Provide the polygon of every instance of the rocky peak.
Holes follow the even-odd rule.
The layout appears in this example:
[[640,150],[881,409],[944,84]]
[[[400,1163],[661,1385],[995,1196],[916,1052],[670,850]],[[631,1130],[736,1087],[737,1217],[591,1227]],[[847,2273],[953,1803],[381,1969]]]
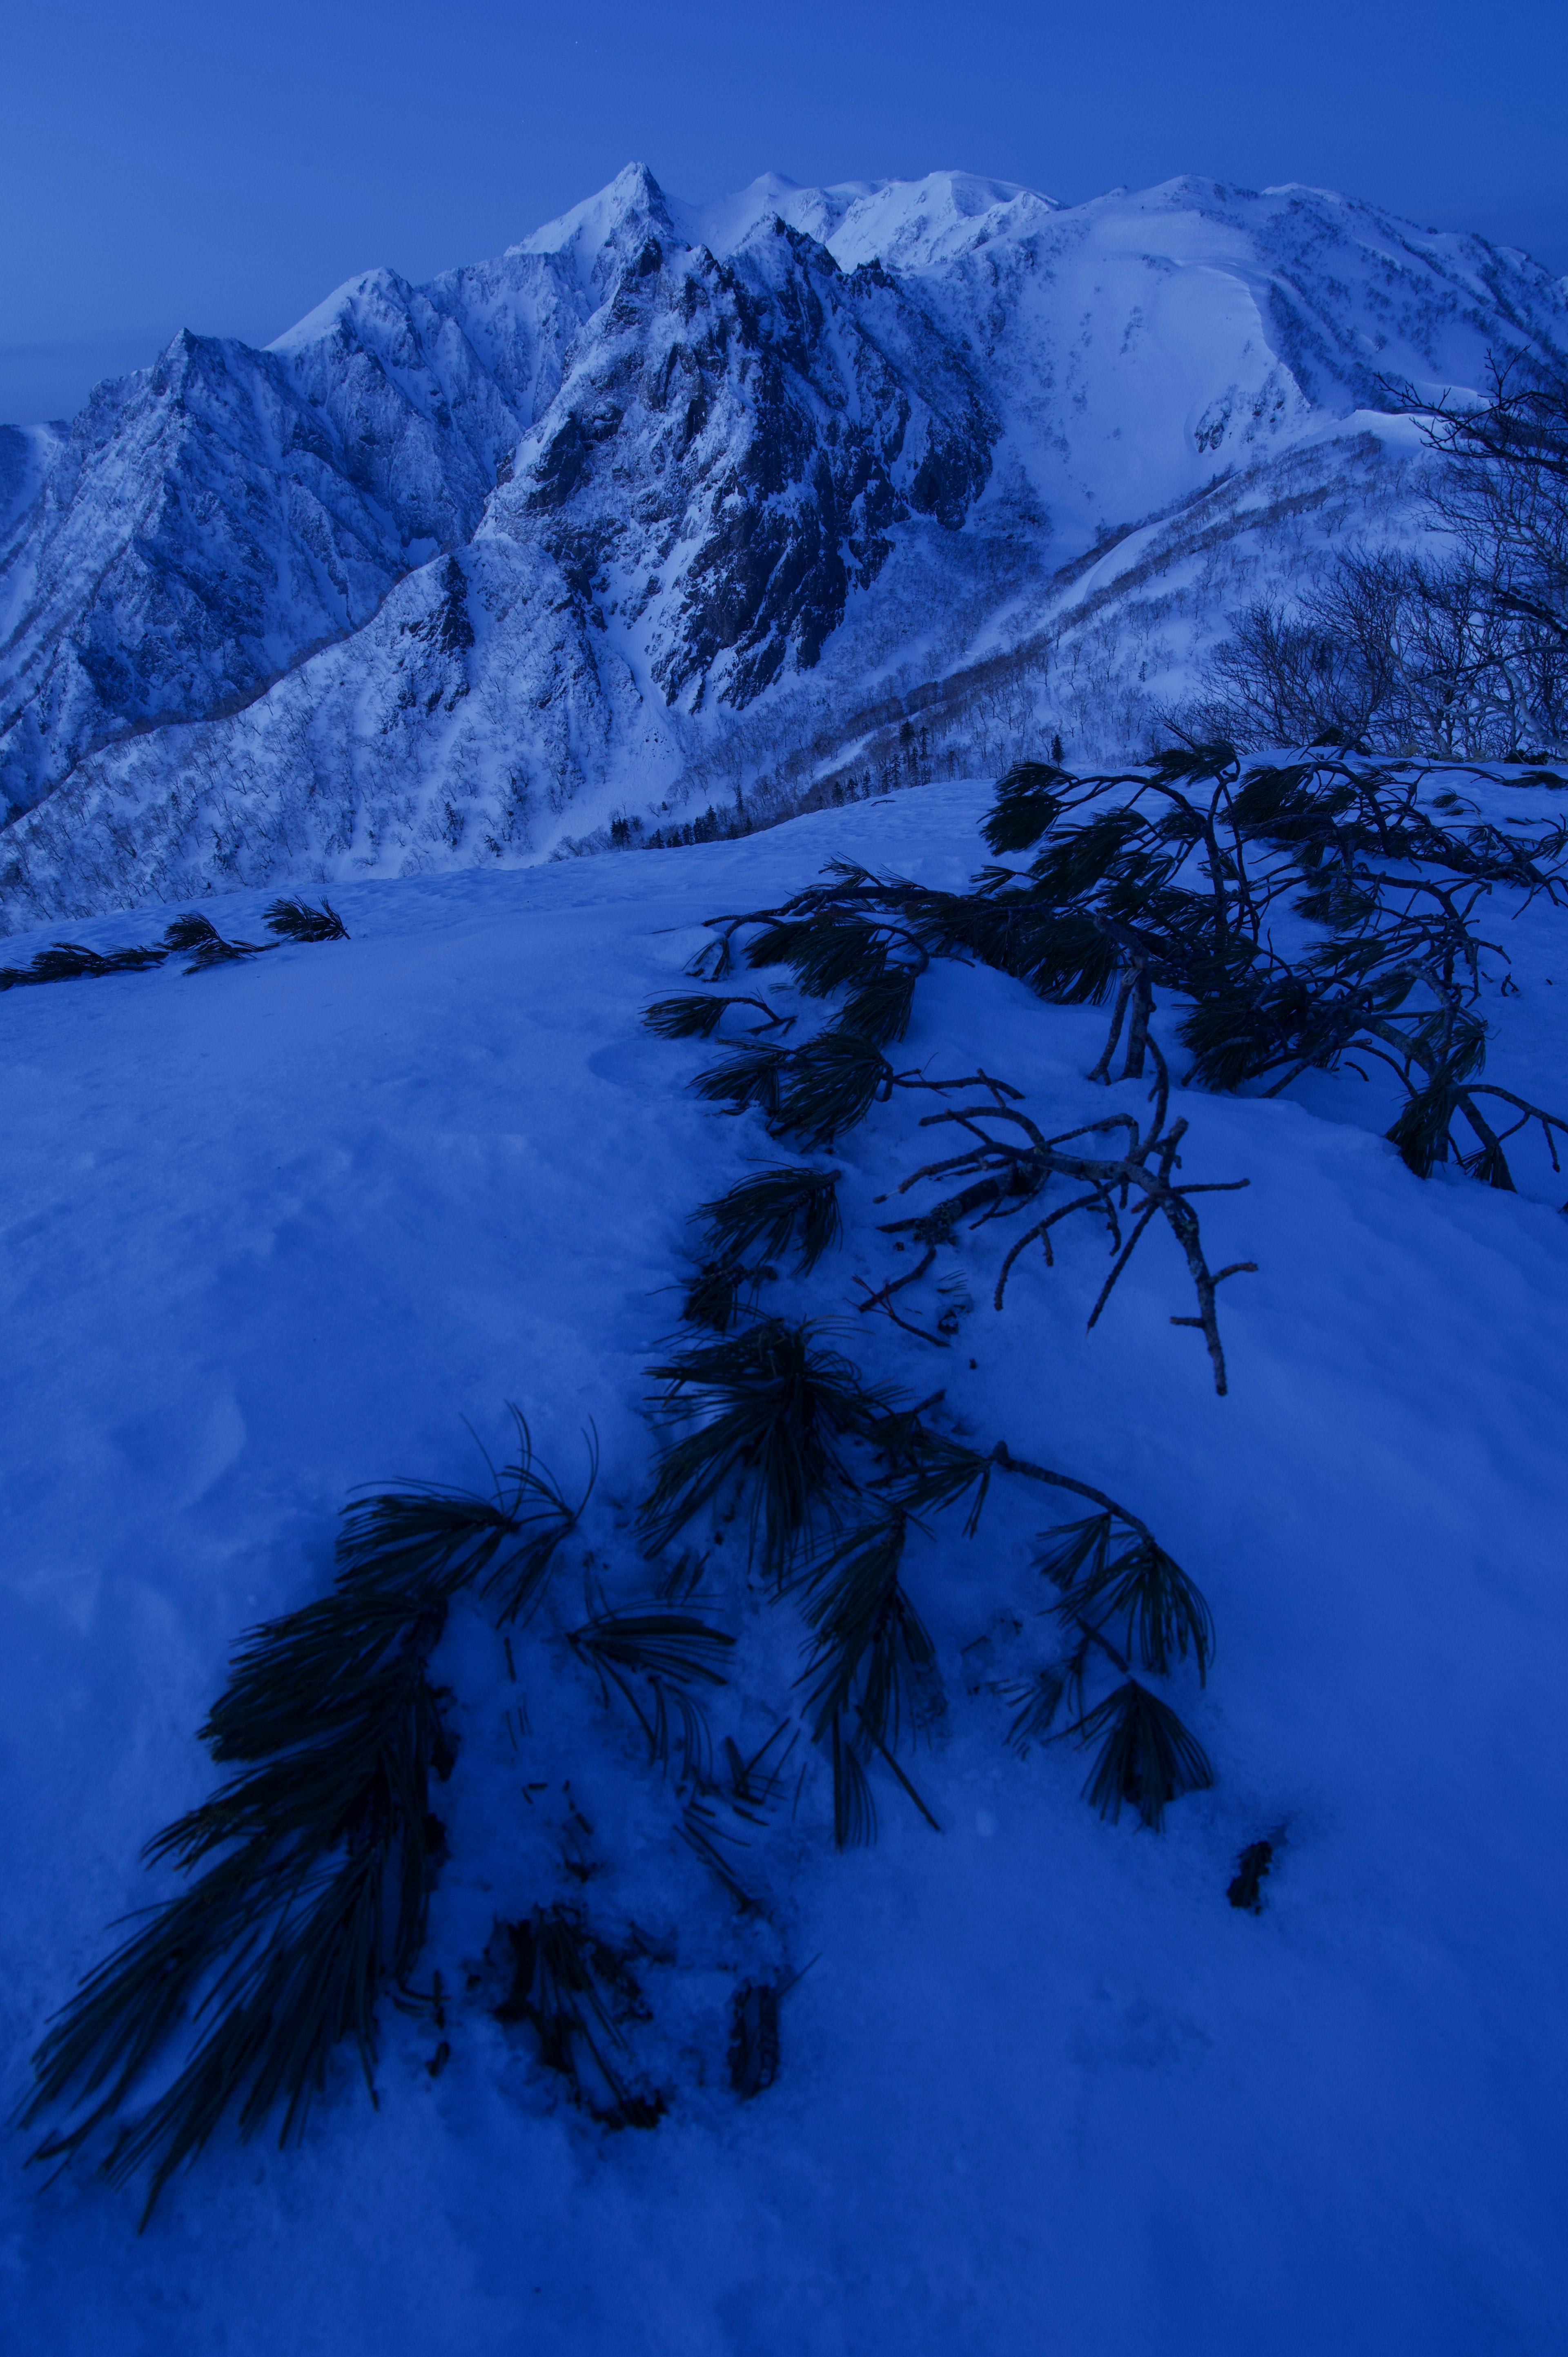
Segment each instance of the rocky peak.
[[786,669],[811,670],[843,618],[848,596],[877,579],[899,527],[923,517],[955,531],[985,483],[998,424],[965,362],[890,282],[847,277],[825,248],[777,217],[757,223],[725,260],[682,242],[668,256],[653,237],[624,254],[601,311],[579,339],[557,396],[523,442],[512,480],[492,500],[486,531],[538,538],[558,563],[569,597],[603,629],[613,613],[634,637],[665,700],[746,706]]
[[[1543,271],[1478,239],[1438,236],[1327,192],[1186,181],[1076,206],[961,172],[810,190],[772,174],[713,206],[680,203],[634,164],[597,195],[498,256],[415,286],[390,269],[362,273],[267,350],[183,333],[151,368],[101,388],[67,433],[0,434],[0,788],[10,905],[24,913],[244,874],[253,880],[476,857],[532,857],[622,812],[822,759],[940,693],[954,710],[1003,664],[1034,682],[974,710],[1024,730],[1063,634],[1176,557],[1185,514],[1208,516],[1202,613],[1180,577],[1159,591],[1182,644],[1223,626],[1227,578],[1256,589],[1312,555],[1310,517],[1337,480],[1348,517],[1399,382],[1478,384],[1490,351],[1520,349],[1568,366],[1568,296]],[[1125,648],[1072,661],[1073,691],[1128,718],[1167,658],[1162,623],[1143,617]],[[1375,513],[1393,518],[1402,494],[1385,468]],[[246,779],[242,824],[224,779]]]

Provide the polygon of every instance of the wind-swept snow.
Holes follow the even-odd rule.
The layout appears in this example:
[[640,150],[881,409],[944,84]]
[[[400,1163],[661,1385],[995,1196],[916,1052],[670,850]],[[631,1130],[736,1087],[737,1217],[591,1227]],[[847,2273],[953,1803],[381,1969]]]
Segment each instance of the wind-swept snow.
[[[892,1265],[875,1200],[918,1157],[918,1103],[901,1098],[841,1142],[848,1243],[779,1306],[830,1314],[867,1371],[943,1400],[952,1428],[1077,1472],[1143,1514],[1208,1591],[1219,1629],[1212,1681],[1182,1695],[1219,1781],[1174,1807],[1164,1837],[1101,1824],[1079,1800],[1080,1755],[1007,1752],[1002,1681],[1041,1638],[1031,1510],[922,1544],[909,1574],[950,1673],[946,1729],[914,1759],[940,1836],[886,1783],[878,1847],[835,1856],[819,1780],[749,1861],[772,1910],[758,1931],[673,1840],[674,1800],[545,1625],[521,1646],[517,1686],[484,1626],[456,1626],[440,1660],[461,1738],[429,1960],[456,1996],[440,2077],[429,2025],[386,2009],[374,2112],[348,2061],[299,2152],[219,2142],[136,2239],[134,2201],[77,2170],[46,2189],[12,2136],[0,2201],[0,2304],[8,2348],[77,2357],[838,2357],[1170,2354],[1174,2357],[1458,2357],[1555,2349],[1565,2302],[1560,1737],[1568,1612],[1562,1572],[1565,1180],[1524,1161],[1519,1197],[1405,1172],[1350,1078],[1303,1103],[1189,1098],[1186,1175],[1252,1183],[1203,1200],[1215,1258],[1261,1264],[1224,1290],[1232,1395],[1213,1396],[1175,1249],[1151,1238],[1093,1335],[1081,1330],[1104,1261],[1088,1234],[1019,1275],[997,1317],[985,1235],[958,1254],[971,1305],[944,1353],[854,1309]],[[495,1449],[513,1399],[568,1484],[591,1417],[604,1448],[592,1575],[618,1595],[642,1581],[626,1521],[652,1460],[642,1372],[673,1322],[688,1212],[771,1152],[757,1128],[703,1109],[684,1084],[707,1056],[639,1028],[718,912],[771,901],[841,855],[957,885],[977,866],[987,787],[956,781],[803,820],[745,842],[499,874],[479,868],[334,888],[354,937],[186,979],[176,969],[5,994],[3,1705],[8,1847],[0,1962],[8,2099],[24,2093],[26,2054],[117,1919],[157,1890],[137,1847],[212,1781],[195,1734],[241,1630],[322,1592],[338,1504],[355,1482],[481,1474],[463,1418]],[[540,1899],[566,1774],[596,1846],[589,1904],[649,1907],[674,1957],[649,1972],[672,2110],[651,2134],[596,2131],[465,1983],[493,1919]],[[947,964],[920,986],[908,1063],[1004,1074],[1064,1125],[1106,1107],[1086,1082],[1103,1017],[1043,1006],[1003,976]],[[1520,996],[1498,1005],[1497,1078],[1551,1097],[1568,1006],[1561,916],[1539,909],[1509,935]],[[726,2005],[764,1936],[805,1976],[786,2001],[779,2083],[745,2106],[725,2084]],[[1225,1903],[1239,1851],[1259,1836],[1279,1844],[1259,1917]],[[145,918],[104,917],[80,930],[98,947],[146,937]],[[771,1691],[736,1689],[736,1710],[791,1706],[785,1651]],[[714,1617],[762,1612],[715,1566]],[[558,1575],[557,1615],[579,1613],[580,1549]],[[221,920],[253,936],[262,903],[240,895]]]

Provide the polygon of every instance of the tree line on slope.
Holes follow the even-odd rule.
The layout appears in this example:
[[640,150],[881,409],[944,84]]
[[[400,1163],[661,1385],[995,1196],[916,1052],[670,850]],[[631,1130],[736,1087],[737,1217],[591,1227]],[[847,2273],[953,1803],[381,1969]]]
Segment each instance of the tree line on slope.
[[1437,553],[1365,547],[1339,556],[1315,585],[1291,601],[1256,599],[1208,662],[1198,695],[1175,717],[1188,737],[1227,737],[1245,745],[1297,745],[1337,732],[1342,741],[1385,752],[1407,747],[1444,758],[1529,761],[1568,748],[1568,378],[1526,371],[1518,359],[1492,369],[1488,395],[1477,404],[1423,403],[1411,388],[1395,389],[1400,407],[1421,421],[1434,464],[1424,495]]

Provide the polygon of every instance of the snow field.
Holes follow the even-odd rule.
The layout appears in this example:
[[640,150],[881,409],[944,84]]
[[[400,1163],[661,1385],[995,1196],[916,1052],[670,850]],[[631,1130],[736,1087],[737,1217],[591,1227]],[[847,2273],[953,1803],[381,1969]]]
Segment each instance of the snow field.
[[[997,1495],[972,1543],[946,1517],[908,1565],[948,1677],[946,1725],[908,1764],[944,1830],[935,1835],[884,1778],[876,1848],[835,1856],[821,1778],[743,1861],[770,1909],[748,1922],[673,1835],[677,1803],[546,1626],[518,1642],[515,1685],[487,1625],[458,1614],[437,1662],[460,1742],[428,1962],[459,1993],[497,1916],[556,1895],[564,1780],[593,1829],[586,1899],[675,1945],[648,1970],[647,2065],[674,2101],[651,2135],[596,2131],[473,1994],[453,2005],[450,2064],[433,2080],[431,2025],[387,2008],[373,2112],[349,2062],[299,2151],[217,2144],[136,2239],[134,2201],[77,2170],[44,2191],[11,2137],[0,2227],[0,2311],[11,2347],[93,2357],[193,2352],[1460,2352],[1552,2350],[1563,2305],[1558,1713],[1564,1654],[1561,1415],[1566,1184],[1524,1158],[1518,1198],[1405,1173],[1353,1082],[1299,1103],[1190,1097],[1186,1176],[1251,1181],[1199,1203],[1212,1262],[1259,1261],[1220,1296],[1232,1394],[1215,1398],[1176,1245],[1151,1232],[1092,1336],[1081,1329],[1105,1266],[1096,1233],[1069,1225],[1053,1270],[1020,1264],[999,1318],[989,1232],[952,1255],[975,1305],[943,1354],[854,1308],[895,1266],[874,1200],[931,1154],[908,1092],[839,1142],[844,1247],[768,1304],[831,1317],[866,1374],[945,1395],[950,1428],[1097,1482],[1145,1520],[1208,1595],[1219,1636],[1211,1684],[1172,1694],[1214,1761],[1217,1788],[1176,1803],[1163,1837],[1100,1824],[1078,1796],[1087,1761],[1060,1746],[1014,1758],[993,1681],[1047,1655],[1034,1501]],[[551,1606],[571,1626],[586,1571],[613,1597],[647,1592],[627,1524],[652,1462],[643,1370],[674,1327],[686,1212],[782,1151],[683,1086],[714,1050],[650,1038],[639,1012],[678,983],[704,917],[776,900],[840,855],[958,887],[978,865],[989,786],[965,782],[805,819],[742,843],[540,868],[334,888],[353,938],[189,979],[164,971],[6,995],[5,1405],[4,1748],[11,1863],[0,1921],[0,1995],[12,2100],[42,2026],[124,1914],[157,1892],[136,1849],[213,1781],[195,1734],[242,1628],[321,1592],[338,1506],[357,1482],[482,1475],[464,1419],[499,1453],[510,1398],[570,1491],[591,1419],[604,1455],[599,1492]],[[921,985],[902,1064],[1006,1077],[1055,1125],[1091,1115],[1101,1014],[1045,1007],[1005,977],[941,963]],[[1494,1075],[1560,1099],[1559,916],[1523,920]],[[799,1631],[712,1566],[703,1594],[744,1642],[714,1727],[761,1728],[789,1702]],[[725,2084],[725,2005],[737,1977],[809,1965],[785,2004],[779,2082],[744,2107]],[[1280,1845],[1257,1919],[1225,1904],[1238,1851],[1261,1835]],[[146,911],[77,929],[99,948],[159,931]],[[253,935],[260,898],[214,909],[226,931]]]

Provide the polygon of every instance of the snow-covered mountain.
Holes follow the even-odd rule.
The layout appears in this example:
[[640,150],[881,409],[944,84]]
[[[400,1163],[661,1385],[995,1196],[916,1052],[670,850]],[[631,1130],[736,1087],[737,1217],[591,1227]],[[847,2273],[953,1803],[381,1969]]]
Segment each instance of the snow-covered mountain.
[[899,763],[929,772],[993,765],[1058,728],[1082,752],[1136,743],[1195,642],[1221,630],[1228,607],[1347,530],[1397,530],[1414,441],[1391,387],[1478,384],[1489,352],[1523,349],[1568,366],[1568,289],[1525,256],[1300,187],[1250,193],[1192,178],[1067,209],[1027,189],[957,174],[807,190],[771,176],[714,206],[682,206],[634,165],[597,196],[497,259],[413,287],[388,270],[356,279],[267,350],[182,333],[153,368],[102,387],[70,426],[0,430],[0,903],[11,926],[199,889],[539,858],[621,816],[786,800],[814,779]]

